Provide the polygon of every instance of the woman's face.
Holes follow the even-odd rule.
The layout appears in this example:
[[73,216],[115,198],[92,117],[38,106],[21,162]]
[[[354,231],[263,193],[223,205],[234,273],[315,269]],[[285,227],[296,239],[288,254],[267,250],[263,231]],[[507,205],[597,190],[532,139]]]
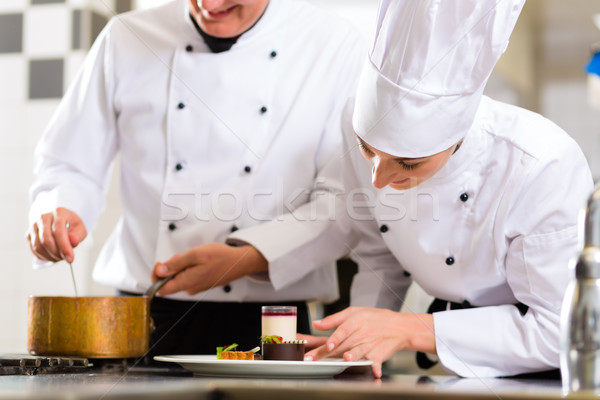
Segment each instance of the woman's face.
[[227,38],[236,36],[248,30],[260,17],[268,4],[269,0],[190,0],[190,12],[202,30],[209,35],[222,38]]
[[449,158],[457,148],[460,143],[453,146],[446,150],[428,157],[416,158],[400,158],[380,151],[370,146],[357,136],[357,139],[362,156],[368,160],[373,164],[372,173],[372,182],[373,186],[379,189],[388,186],[397,190],[406,190],[415,187],[433,176],[445,165]]

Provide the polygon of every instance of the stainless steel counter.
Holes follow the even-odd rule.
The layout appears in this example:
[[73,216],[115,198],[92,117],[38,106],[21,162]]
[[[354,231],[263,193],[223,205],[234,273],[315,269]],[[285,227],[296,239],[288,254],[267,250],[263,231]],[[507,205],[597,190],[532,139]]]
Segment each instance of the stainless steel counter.
[[[103,399],[165,399],[169,400],[198,399],[223,400],[236,399],[276,400],[313,399],[345,400],[360,399],[454,399],[458,400],[491,399],[561,399],[563,395],[559,381],[543,381],[500,379],[465,379],[443,376],[392,375],[381,380],[374,380],[370,374],[344,374],[328,379],[275,379],[217,378],[193,376],[189,374],[162,374],[156,371],[115,374],[89,373],[24,376],[0,376],[0,399],[69,399],[74,400]],[[573,398],[589,398],[583,394]]]

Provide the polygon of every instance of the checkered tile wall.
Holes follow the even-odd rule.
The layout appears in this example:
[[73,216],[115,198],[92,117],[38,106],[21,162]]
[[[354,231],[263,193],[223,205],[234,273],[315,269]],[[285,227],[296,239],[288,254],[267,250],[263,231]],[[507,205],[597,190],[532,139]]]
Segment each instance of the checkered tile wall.
[[9,89],[11,93],[6,90],[0,91],[0,100],[9,98],[36,99],[46,99],[61,98],[71,78],[76,72],[88,48],[111,16],[131,9],[133,0],[1,0],[0,5],[0,69],[1,81],[20,82],[18,88],[14,83],[4,89]]

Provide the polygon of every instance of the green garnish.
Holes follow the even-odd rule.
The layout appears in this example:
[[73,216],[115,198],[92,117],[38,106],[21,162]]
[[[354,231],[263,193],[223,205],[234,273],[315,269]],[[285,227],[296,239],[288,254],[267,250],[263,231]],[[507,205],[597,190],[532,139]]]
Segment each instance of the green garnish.
[[272,344],[278,344],[282,343],[283,339],[281,336],[274,335],[266,336],[268,335],[264,335],[260,337],[261,342],[263,343]]
[[230,351],[236,348],[238,345],[239,344],[235,343],[224,348],[222,347],[217,347],[216,349],[217,355],[217,359],[220,359],[221,353],[224,352]]
[[223,351],[230,351],[236,348],[239,345],[236,343],[234,343],[226,347]]

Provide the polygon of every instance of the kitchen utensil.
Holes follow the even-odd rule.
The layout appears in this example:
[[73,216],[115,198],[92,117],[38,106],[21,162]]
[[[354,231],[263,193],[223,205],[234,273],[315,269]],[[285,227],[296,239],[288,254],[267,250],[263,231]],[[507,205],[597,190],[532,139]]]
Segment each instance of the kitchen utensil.
[[75,279],[74,274],[72,263],[67,263],[69,264],[71,276],[74,288],[75,296],[76,297],[78,297],[78,292],[76,283]]
[[46,356],[55,355],[94,358],[132,358],[144,355],[148,351],[150,334],[153,329],[153,324],[150,315],[150,301],[159,289],[174,276],[170,276],[156,281],[142,296],[96,297],[70,297],[30,296],[28,307],[28,352],[34,355]]
[[[71,276],[74,288],[75,296],[78,297],[78,292],[76,282],[74,275],[73,267],[71,262],[67,263],[69,264]],[[68,236],[69,228],[69,221],[67,221],[66,224],[66,230]]]
[[584,225],[584,245],[575,263],[571,265],[571,280],[568,286],[563,303],[561,315],[561,368],[563,389],[566,393],[583,391],[591,393],[600,394],[600,186],[597,186],[588,201]]

